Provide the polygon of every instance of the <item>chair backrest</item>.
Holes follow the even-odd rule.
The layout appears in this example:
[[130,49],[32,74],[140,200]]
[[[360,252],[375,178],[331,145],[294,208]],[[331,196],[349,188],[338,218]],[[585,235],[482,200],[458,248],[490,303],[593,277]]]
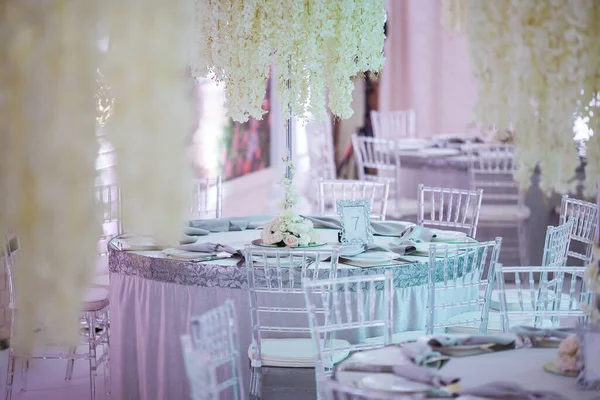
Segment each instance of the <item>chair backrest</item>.
[[[386,271],[385,275],[358,276],[327,280],[313,281],[306,279],[304,283],[305,298],[308,311],[311,334],[316,351],[315,358],[315,365],[317,382],[322,380],[331,373],[337,356],[342,355],[341,360],[351,352],[381,347],[391,343],[393,316],[392,296],[393,280],[392,271]],[[330,341],[339,333],[364,335],[370,331],[373,336],[383,334],[384,339],[382,343],[337,343]],[[324,316],[321,323],[318,313],[322,309]]]
[[192,400],[219,400],[221,397],[221,392],[218,381],[217,372],[217,367],[213,364],[213,360],[210,355],[202,350],[195,347],[189,335],[182,335],[181,338],[182,353],[187,377],[190,389],[190,396]]
[[490,144],[471,144],[467,151],[470,156],[470,166],[469,170],[470,188],[473,190],[481,189],[485,191],[484,203],[512,204],[523,205],[523,197],[520,192],[518,184],[514,179],[515,168],[514,155],[514,148],[512,145]]
[[191,193],[190,211],[192,219],[222,218],[222,181],[221,176],[214,178],[201,178],[194,181]]
[[378,138],[390,138],[394,139],[405,138],[414,138],[416,135],[415,112],[412,108],[407,110],[385,111],[378,111],[372,110],[370,116],[373,129],[373,135]]
[[597,228],[598,220],[598,208],[597,204],[571,198],[566,194],[562,196],[560,219],[560,224],[564,224],[569,219],[574,219],[572,234],[572,241],[579,242],[584,246],[582,252],[569,249],[568,256],[582,261],[582,265],[589,265],[593,259],[593,252],[594,240]]
[[353,150],[356,162],[359,180],[364,181],[380,181],[388,180],[397,184],[400,170],[400,159],[396,150],[396,142],[391,139],[385,139],[362,136],[355,134],[352,137]]
[[101,215],[100,222],[102,223],[104,231],[104,237],[108,238],[119,235],[123,233],[122,224],[121,193],[120,187],[116,184],[108,184],[104,185],[95,185],[96,197],[96,202],[100,205]]
[[192,344],[194,348],[206,353],[211,360],[212,365],[220,370],[225,366],[229,371],[229,379],[218,383],[219,391],[231,391],[236,399],[240,399],[244,391],[243,382],[243,377],[241,370],[237,322],[234,304],[231,300],[227,300],[224,304],[213,309],[199,316],[194,316],[190,319],[191,335]]
[[309,336],[310,330],[306,316],[308,312],[304,302],[303,280],[316,281],[320,279],[336,279],[339,253],[337,248],[332,249],[312,250],[281,248],[266,248],[248,245],[245,249],[245,258],[251,314],[253,351],[252,360],[253,366],[259,366],[262,358],[261,347],[261,341],[264,335],[294,334],[296,338],[300,335]]
[[[493,241],[452,245],[446,244],[432,244],[429,251],[428,290],[426,329],[427,334],[431,334],[435,331],[452,326],[477,326],[480,333],[486,334],[487,330],[489,309],[492,292],[495,271],[501,247],[502,240],[499,236]],[[448,320],[454,315],[465,313],[473,311],[480,311],[473,314],[466,314],[465,320]]]
[[[419,183],[418,190],[418,225],[443,228],[458,229],[465,232],[470,236],[474,238],[476,234],[483,193],[483,189],[473,190],[468,190],[433,187],[427,187]],[[431,210],[425,213],[425,204],[430,204]]]
[[374,220],[384,220],[386,213],[389,194],[389,181],[381,182],[383,183],[353,180],[328,180],[320,179],[319,184],[319,211],[320,215],[337,216],[337,200],[370,200],[371,204],[371,209],[370,218]]
[[320,178],[327,179],[336,179],[337,174],[334,156],[333,136],[331,122],[329,119],[324,122],[311,121],[307,123],[305,127],[308,145],[308,153],[311,167],[309,172],[311,179],[316,181]]
[[543,254],[542,265],[555,267],[560,266],[566,266],[573,228],[574,222],[573,218],[568,220],[568,221],[557,227],[549,226],[547,228]]
[[[585,318],[589,315],[593,294],[588,288],[586,279],[577,278],[584,274],[588,267],[540,266],[519,266],[507,267],[500,265],[497,268],[499,294],[503,331],[508,331],[510,317],[530,317],[536,327],[548,327],[544,322],[550,320],[554,327],[558,326],[561,318]],[[508,307],[505,284],[506,275],[512,275],[510,279],[514,279],[518,302]],[[522,280],[521,275],[526,275],[528,279]],[[550,275],[554,276],[553,280],[548,279]],[[585,304],[589,307],[581,307]]]

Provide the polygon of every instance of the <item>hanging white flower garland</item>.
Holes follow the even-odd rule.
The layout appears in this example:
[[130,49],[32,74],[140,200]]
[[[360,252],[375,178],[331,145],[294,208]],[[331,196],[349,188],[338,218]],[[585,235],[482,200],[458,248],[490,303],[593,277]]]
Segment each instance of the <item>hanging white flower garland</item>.
[[212,74],[217,81],[225,83],[228,113],[235,121],[244,122],[250,117],[261,119],[264,112],[262,106],[267,78],[272,64],[276,75],[274,81],[281,104],[289,104],[294,114],[301,116],[309,112],[318,117],[325,116],[326,93],[329,89],[328,102],[329,108],[333,114],[342,118],[347,118],[352,115],[351,103],[353,86],[351,78],[366,71],[380,71],[384,61],[383,53],[385,12],[383,0],[347,0],[343,1],[319,0],[248,0],[242,1],[196,0],[196,42],[192,56],[193,73],[200,78]]
[[0,30],[3,59],[0,65],[0,117],[2,121],[0,137],[0,189],[3,201],[0,207],[0,232],[3,243],[6,230],[15,231],[20,237],[20,248],[13,270],[16,313],[15,330],[10,346],[25,352],[38,345],[72,345],[78,342],[81,305],[84,290],[91,282],[97,242],[101,233],[99,225],[94,223],[96,212],[94,193],[95,163],[97,145],[95,133],[96,107],[94,100],[96,67],[96,2],[22,0],[2,3],[0,7]]
[[596,192],[596,184],[600,171],[599,132],[600,108],[589,107],[600,90],[600,4],[594,0],[559,0],[553,1],[507,0],[482,1],[478,0],[445,0],[443,22],[453,28],[464,27],[468,40],[472,69],[479,83],[478,103],[475,111],[480,122],[496,124],[499,128],[514,127],[517,165],[516,179],[524,189],[529,187],[531,174],[538,163],[542,172],[540,187],[546,192],[566,193],[576,187],[575,170],[580,163],[573,138],[574,117],[581,116],[589,119],[588,124],[596,134],[588,143],[586,191],[589,196]]

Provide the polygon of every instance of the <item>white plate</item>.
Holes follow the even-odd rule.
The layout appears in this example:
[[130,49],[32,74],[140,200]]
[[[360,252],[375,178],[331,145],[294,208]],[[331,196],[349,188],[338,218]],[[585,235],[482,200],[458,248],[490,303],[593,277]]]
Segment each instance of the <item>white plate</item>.
[[363,388],[400,393],[422,393],[433,389],[431,386],[416,382],[409,381],[400,377],[389,374],[375,374],[366,376],[359,381],[359,385]]
[[343,245],[339,247],[340,253],[338,254],[342,257],[354,257],[361,254],[365,252],[366,248],[366,246],[362,245]]
[[[416,250],[410,255],[415,255],[428,256],[431,243],[429,242],[424,242],[422,243],[416,243],[415,246]],[[446,249],[444,248],[438,248],[436,251],[436,257],[444,257],[446,254]],[[453,254],[452,252],[448,252],[449,255]]]
[[419,155],[424,156],[445,156],[443,157],[449,156],[453,156],[462,154],[460,150],[452,148],[425,148],[418,151]]
[[382,251],[367,251],[369,252],[364,252],[351,257],[347,256],[345,257],[355,261],[362,263],[382,263],[390,261],[395,259],[400,258],[400,255],[392,252]]

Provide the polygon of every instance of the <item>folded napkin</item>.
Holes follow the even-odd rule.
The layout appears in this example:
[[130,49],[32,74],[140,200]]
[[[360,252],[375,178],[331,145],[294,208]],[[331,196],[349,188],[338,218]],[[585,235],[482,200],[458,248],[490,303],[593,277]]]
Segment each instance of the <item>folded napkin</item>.
[[555,392],[531,390],[526,389],[513,382],[494,382],[478,387],[464,390],[460,392],[460,395],[467,395],[485,398],[487,399],[516,400],[569,400],[569,399]]
[[[397,237],[401,236],[408,226],[413,226],[413,223],[398,221],[371,221],[371,225],[373,229],[373,233],[376,235],[383,236]],[[302,217],[312,221],[315,228],[330,229],[341,229],[341,223],[338,217],[316,216],[304,216]]]
[[404,356],[411,360],[415,365],[438,369],[440,369],[450,358],[441,354],[440,352],[435,351],[428,345],[422,342],[411,342],[403,343],[401,346]]
[[485,351],[500,351],[512,349],[516,348],[516,343],[515,339],[508,336],[496,336],[478,335],[466,336],[440,335],[432,338],[426,343],[435,351],[440,351],[443,355],[446,350],[450,350],[459,346],[485,346]]
[[246,218],[234,218],[230,219],[212,219],[196,220],[190,221],[190,228],[199,228],[206,231],[211,232],[217,232],[240,231],[245,230],[248,228],[250,221]]
[[417,244],[420,243],[431,242],[436,236],[431,229],[421,227],[416,225],[412,225],[405,229],[397,241],[390,243],[389,247],[392,252],[402,255],[408,255],[414,253],[417,249]]
[[188,226],[189,227],[184,227],[183,231],[184,235],[191,236],[202,236],[207,235],[211,232],[209,230],[196,227]]
[[411,381],[420,383],[438,388],[444,387],[458,382],[461,378],[451,377],[445,377],[435,373],[432,369],[412,364],[407,364],[388,366],[381,366],[357,363],[353,363],[343,367],[343,371],[373,373],[391,373],[395,375]]
[[195,242],[197,243],[186,244],[178,246],[177,249],[193,252],[205,253],[216,254],[224,252],[234,255],[235,254],[239,254],[240,252],[231,246],[227,245],[218,244],[207,242]]

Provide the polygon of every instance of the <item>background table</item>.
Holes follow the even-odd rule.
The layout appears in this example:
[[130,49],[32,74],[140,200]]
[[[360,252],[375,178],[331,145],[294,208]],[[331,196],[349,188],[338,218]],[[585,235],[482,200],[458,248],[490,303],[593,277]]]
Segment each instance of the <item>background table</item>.
[[[138,252],[120,251],[111,245],[109,260],[111,279],[111,359],[112,395],[114,399],[189,399],[187,382],[180,346],[180,336],[188,331],[190,316],[199,314],[224,303],[225,299],[232,299],[236,307],[243,369],[247,388],[249,379],[246,356],[251,340],[251,325],[245,268],[237,265],[240,259],[230,259],[201,263],[168,259],[159,251]],[[394,332],[409,330],[419,330],[424,328],[427,293],[427,257],[423,257],[423,262],[394,266],[359,268],[341,264],[338,270],[338,276],[366,274],[380,274],[389,269],[394,272]],[[216,233],[201,237],[202,241],[232,245],[240,249],[261,235],[259,230],[244,231]],[[329,242],[337,242],[337,230],[320,230],[322,238]],[[376,244],[386,244],[395,238],[375,236]],[[454,313],[465,311],[457,308]]]

